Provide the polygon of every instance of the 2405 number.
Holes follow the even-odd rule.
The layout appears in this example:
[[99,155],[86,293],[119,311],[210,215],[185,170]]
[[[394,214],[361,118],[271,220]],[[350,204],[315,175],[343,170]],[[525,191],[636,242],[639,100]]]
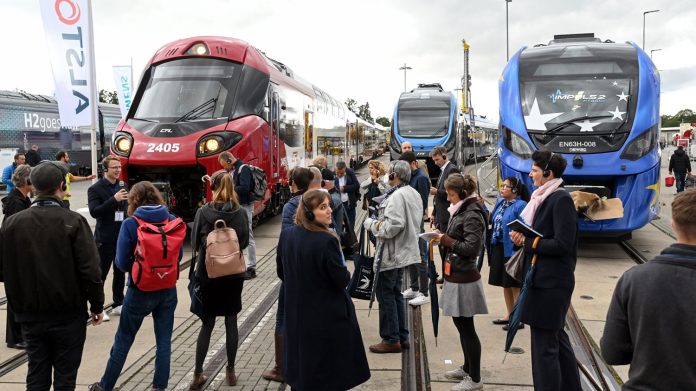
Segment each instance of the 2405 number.
[[151,153],[154,152],[179,152],[180,148],[180,144],[178,143],[159,143],[157,144],[151,143],[148,144],[147,152]]

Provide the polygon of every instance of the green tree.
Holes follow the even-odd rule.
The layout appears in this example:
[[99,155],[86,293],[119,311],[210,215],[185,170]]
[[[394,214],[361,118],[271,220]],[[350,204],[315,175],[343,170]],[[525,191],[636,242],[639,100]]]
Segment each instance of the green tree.
[[363,119],[369,122],[375,121],[374,120],[371,115],[370,107],[369,106],[369,102],[366,102],[365,104],[358,106],[358,116]]
[[348,98],[345,102],[345,104],[350,111],[356,114],[357,114],[356,106],[358,102],[351,98]]
[[680,123],[692,123],[696,122],[696,114],[693,110],[689,109],[683,109],[672,115],[661,115],[661,127],[678,127]]
[[389,119],[385,117],[381,116],[376,118],[376,123],[388,128],[391,126],[391,123]]
[[99,102],[103,103],[118,104],[118,97],[116,91],[109,91],[103,89],[99,91]]

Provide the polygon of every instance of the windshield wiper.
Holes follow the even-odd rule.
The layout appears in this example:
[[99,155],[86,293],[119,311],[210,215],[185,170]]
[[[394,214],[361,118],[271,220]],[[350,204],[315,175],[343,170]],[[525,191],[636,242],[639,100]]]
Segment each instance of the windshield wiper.
[[584,120],[607,118],[613,117],[610,115],[597,115],[593,116],[584,116],[571,119],[558,124],[552,128],[542,133],[545,136],[549,136],[558,132],[564,128],[575,123],[576,122]]
[[131,117],[131,119],[133,119],[146,122],[155,123],[159,123],[159,121],[147,119],[135,117]]
[[203,115],[213,110],[217,101],[217,96],[216,98],[212,98],[200,105],[193,109],[174,121],[175,123],[192,120],[198,118]]
[[214,98],[212,98],[191,110],[176,120],[175,123],[192,120],[199,118],[203,115],[214,111],[215,106],[218,100],[221,90],[222,86],[219,86],[218,92]]

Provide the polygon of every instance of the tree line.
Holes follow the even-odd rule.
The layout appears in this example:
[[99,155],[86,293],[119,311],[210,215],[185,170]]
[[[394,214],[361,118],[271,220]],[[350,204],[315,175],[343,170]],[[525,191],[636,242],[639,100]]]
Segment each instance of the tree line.
[[349,110],[355,114],[360,118],[372,124],[376,123],[381,125],[385,127],[390,127],[391,123],[389,119],[385,117],[377,117],[377,119],[373,119],[370,108],[369,101],[359,106],[357,101],[349,97],[345,102],[345,104]]
[[678,127],[680,123],[696,123],[696,114],[693,110],[689,109],[684,109],[679,111],[675,114],[671,116],[669,115],[661,115],[661,127]]

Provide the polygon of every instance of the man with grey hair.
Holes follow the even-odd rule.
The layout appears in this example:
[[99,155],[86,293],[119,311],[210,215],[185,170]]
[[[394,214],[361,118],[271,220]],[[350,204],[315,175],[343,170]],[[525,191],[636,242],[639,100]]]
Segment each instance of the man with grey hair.
[[347,167],[346,163],[343,161],[337,161],[335,168],[335,172],[336,176],[335,181],[335,186],[339,193],[344,207],[350,229],[354,229],[356,214],[356,206],[361,197],[360,192],[360,183],[357,178],[353,169]]
[[408,346],[408,330],[405,323],[405,310],[401,289],[403,269],[410,265],[421,263],[418,242],[419,229],[423,214],[422,200],[419,194],[413,187],[408,186],[412,170],[406,161],[392,161],[388,171],[389,183],[391,187],[385,194],[378,208],[378,219],[367,218],[364,223],[364,227],[374,234],[377,239],[378,254],[375,260],[375,270],[379,266],[380,272],[377,278],[376,294],[379,305],[379,328],[382,341],[368,348],[374,353],[398,353]]

